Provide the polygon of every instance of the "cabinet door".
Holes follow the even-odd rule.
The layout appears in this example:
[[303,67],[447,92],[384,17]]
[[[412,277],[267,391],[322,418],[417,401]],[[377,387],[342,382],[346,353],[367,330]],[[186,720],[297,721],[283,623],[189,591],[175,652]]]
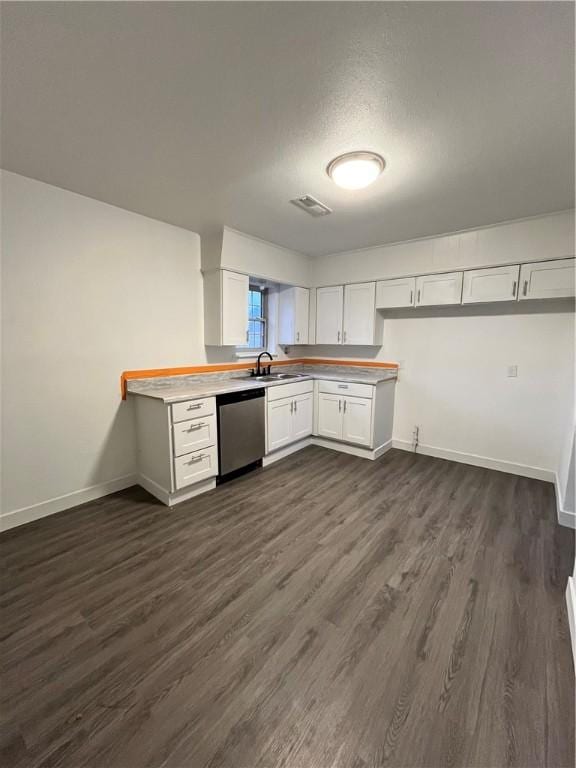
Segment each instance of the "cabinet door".
[[293,289],[295,298],[294,304],[295,308],[295,318],[294,327],[295,331],[294,344],[308,344],[309,336],[309,315],[310,293],[309,289],[297,287]]
[[318,396],[318,435],[333,439],[342,440],[342,408],[343,398],[335,395],[320,393]]
[[560,260],[523,264],[520,273],[520,300],[532,299],[575,297],[575,267],[576,259],[570,258]]
[[309,335],[309,289],[297,287],[291,287],[280,291],[279,300],[278,323],[279,327],[278,344],[307,344]]
[[375,307],[375,294],[376,286],[375,282],[346,285],[344,289],[344,306],[343,343],[351,345],[369,345],[374,344],[376,312]]
[[452,273],[446,273],[420,276],[416,278],[416,306],[433,306],[440,305],[461,304],[463,272],[454,272]]
[[308,436],[312,433],[313,421],[313,395],[310,393],[295,397],[293,401],[294,405],[292,417],[292,438],[294,441],[302,439]]
[[416,277],[410,277],[379,281],[376,285],[376,309],[400,308],[413,306],[416,294]]
[[316,289],[316,344],[340,344],[342,340],[343,298],[343,286],[330,286]]
[[290,443],[292,440],[292,419],[293,403],[292,399],[284,399],[273,401],[268,403],[267,408],[267,451],[270,452]]
[[343,428],[342,439],[347,442],[370,447],[372,444],[372,400],[361,398],[346,396],[343,402]]
[[222,274],[221,297],[222,304],[221,308],[222,318],[222,344],[239,346],[246,344],[248,329],[248,306],[249,276],[223,270]]
[[462,304],[509,301],[515,301],[517,296],[519,273],[519,265],[464,271],[462,300]]

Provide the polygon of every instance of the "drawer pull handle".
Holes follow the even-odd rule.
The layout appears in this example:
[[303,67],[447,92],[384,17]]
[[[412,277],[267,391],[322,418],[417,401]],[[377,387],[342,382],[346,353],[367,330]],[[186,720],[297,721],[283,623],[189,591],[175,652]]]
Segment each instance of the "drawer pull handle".
[[206,455],[202,454],[196,457],[192,457],[187,463],[189,464],[193,464],[198,462],[205,458],[205,456]]
[[206,426],[206,424],[204,423],[200,423],[196,425],[191,425],[187,431],[189,432],[196,431],[201,428]]
[[512,296],[515,297],[516,295],[517,281],[514,281],[513,284],[512,292]]
[[528,281],[526,279],[524,282],[523,291],[523,295],[526,296],[527,296],[528,285]]
[[200,403],[198,404],[192,404],[187,407],[187,409],[188,411],[198,409],[202,407],[202,404]]
[[347,389],[349,388],[349,385],[345,384],[338,384],[338,388]]

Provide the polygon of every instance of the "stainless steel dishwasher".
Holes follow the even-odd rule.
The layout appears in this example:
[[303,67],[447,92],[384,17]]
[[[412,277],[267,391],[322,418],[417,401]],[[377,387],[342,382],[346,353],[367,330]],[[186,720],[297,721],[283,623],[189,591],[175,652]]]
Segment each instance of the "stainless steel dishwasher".
[[217,396],[219,472],[216,483],[221,483],[262,465],[262,458],[265,453],[265,407],[264,388],[256,388]]

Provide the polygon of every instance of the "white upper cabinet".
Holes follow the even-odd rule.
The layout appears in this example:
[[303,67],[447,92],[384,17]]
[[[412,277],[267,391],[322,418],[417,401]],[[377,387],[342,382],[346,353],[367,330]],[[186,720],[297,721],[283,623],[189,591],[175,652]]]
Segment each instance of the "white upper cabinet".
[[376,309],[383,309],[409,307],[414,306],[416,291],[416,277],[408,277],[381,281],[376,284]]
[[519,265],[464,271],[462,299],[462,304],[492,302],[515,301],[518,295]]
[[350,345],[375,345],[376,321],[375,300],[376,282],[368,282],[348,285],[344,286],[344,313],[342,343]]
[[416,278],[416,306],[429,306],[461,304],[463,272],[453,272],[420,276]]
[[316,344],[381,345],[382,317],[376,314],[375,305],[376,282],[369,282],[340,286],[318,288],[316,292]]
[[531,299],[575,297],[575,267],[576,259],[569,258],[560,260],[522,264],[520,274],[520,300]]
[[287,345],[308,344],[309,340],[309,316],[310,292],[308,288],[291,287],[279,291],[279,334],[278,343]]
[[316,344],[338,344],[342,343],[343,310],[343,303],[344,289],[342,285],[318,288],[316,292]]
[[205,328],[205,344],[219,346],[240,346],[246,344],[248,331],[248,310],[249,276],[225,270],[218,270],[204,275],[204,306]]

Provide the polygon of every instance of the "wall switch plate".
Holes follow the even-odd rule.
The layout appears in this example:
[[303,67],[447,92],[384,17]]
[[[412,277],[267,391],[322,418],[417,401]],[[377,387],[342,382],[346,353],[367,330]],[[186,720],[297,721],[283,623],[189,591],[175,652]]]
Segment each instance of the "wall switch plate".
[[509,365],[507,369],[507,376],[510,377],[517,377],[518,373],[518,366],[516,365]]

